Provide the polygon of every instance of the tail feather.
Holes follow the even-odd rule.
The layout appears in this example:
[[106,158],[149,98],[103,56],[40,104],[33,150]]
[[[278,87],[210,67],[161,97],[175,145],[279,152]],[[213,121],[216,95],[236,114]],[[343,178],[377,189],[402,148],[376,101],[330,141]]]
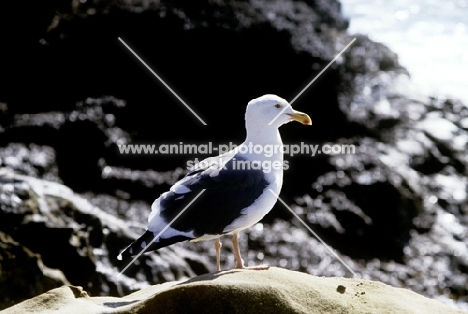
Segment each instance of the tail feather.
[[[168,246],[172,244],[193,239],[186,236],[180,235],[174,236],[170,238],[166,239],[162,238],[155,239],[156,234],[146,229],[146,232],[139,238],[132,243],[127,247],[118,255],[117,259],[120,260],[130,258],[139,254],[144,250],[147,252],[157,250],[164,247]],[[150,246],[147,248],[145,247]]]

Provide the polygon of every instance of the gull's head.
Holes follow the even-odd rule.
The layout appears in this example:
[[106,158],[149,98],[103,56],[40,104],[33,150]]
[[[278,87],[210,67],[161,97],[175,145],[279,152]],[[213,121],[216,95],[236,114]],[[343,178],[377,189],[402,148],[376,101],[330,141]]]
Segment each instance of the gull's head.
[[312,120],[307,114],[294,110],[286,100],[275,95],[268,94],[252,100],[248,104],[245,117],[247,125],[254,124],[260,126],[271,126],[277,128],[284,124],[292,121],[296,121],[306,125],[312,125]]

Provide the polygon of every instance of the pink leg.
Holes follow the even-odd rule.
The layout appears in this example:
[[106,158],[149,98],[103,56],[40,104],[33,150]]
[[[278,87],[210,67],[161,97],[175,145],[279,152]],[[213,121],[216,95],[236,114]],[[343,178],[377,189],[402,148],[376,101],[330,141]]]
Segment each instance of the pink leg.
[[217,270],[218,272],[221,271],[220,262],[220,250],[222,246],[222,244],[219,237],[215,241],[216,256]]
[[269,265],[264,265],[250,266],[248,267],[244,266],[244,262],[241,256],[238,240],[238,233],[234,233],[232,238],[232,242],[234,250],[234,252],[236,260],[236,267],[234,268],[241,269],[264,270],[265,270],[269,269]]

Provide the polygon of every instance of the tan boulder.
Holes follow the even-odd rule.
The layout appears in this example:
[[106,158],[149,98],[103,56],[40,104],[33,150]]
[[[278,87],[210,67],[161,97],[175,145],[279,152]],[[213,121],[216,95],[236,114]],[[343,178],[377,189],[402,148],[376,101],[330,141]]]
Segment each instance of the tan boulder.
[[378,282],[365,280],[333,277],[318,277],[298,272],[273,267],[266,271],[240,270],[233,270],[199,276],[184,282],[170,282],[149,287],[121,298],[109,297],[91,297],[79,287],[67,286],[55,289],[5,310],[2,314],[31,313],[101,313],[264,313],[378,313],[444,314],[464,313],[440,302],[430,299],[406,289],[397,288]]

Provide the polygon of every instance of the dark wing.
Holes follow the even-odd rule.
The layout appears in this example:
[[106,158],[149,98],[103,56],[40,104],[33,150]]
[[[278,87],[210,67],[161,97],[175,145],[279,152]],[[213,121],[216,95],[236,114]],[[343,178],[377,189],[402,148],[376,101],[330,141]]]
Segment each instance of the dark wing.
[[[204,189],[205,190],[170,227],[183,232],[192,232],[196,238],[206,234],[219,235],[225,233],[224,229],[242,215],[242,210],[252,204],[262,194],[268,183],[265,179],[264,173],[261,169],[257,169],[246,159],[235,156],[225,163],[217,162],[209,166],[199,167],[191,171],[182,179],[174,185],[169,192],[164,193],[159,200],[159,218],[155,217],[152,219],[162,219],[166,222],[170,222],[175,217]],[[149,222],[149,227],[153,224]]]
[[[140,253],[144,248],[146,253],[147,252],[156,250],[160,248],[168,246],[175,243],[192,239],[182,235],[175,235],[169,238],[165,239],[161,238],[162,237],[156,238],[157,234],[147,230],[146,232],[128,246],[116,257],[120,260],[126,260]],[[147,249],[146,247],[149,245]]]
[[[152,251],[179,242],[198,238],[204,235],[220,235],[231,231],[224,228],[243,215],[242,210],[252,204],[262,194],[268,183],[265,179],[263,171],[254,167],[249,161],[243,158],[234,156],[224,164],[221,159],[209,158],[196,165],[190,172],[153,203],[147,231],[139,238],[122,251],[118,258],[129,258],[140,253],[147,245],[152,243],[145,251]],[[165,229],[172,220],[186,207],[188,208],[173,222],[169,228]],[[188,204],[203,190],[205,190],[189,207]]]

